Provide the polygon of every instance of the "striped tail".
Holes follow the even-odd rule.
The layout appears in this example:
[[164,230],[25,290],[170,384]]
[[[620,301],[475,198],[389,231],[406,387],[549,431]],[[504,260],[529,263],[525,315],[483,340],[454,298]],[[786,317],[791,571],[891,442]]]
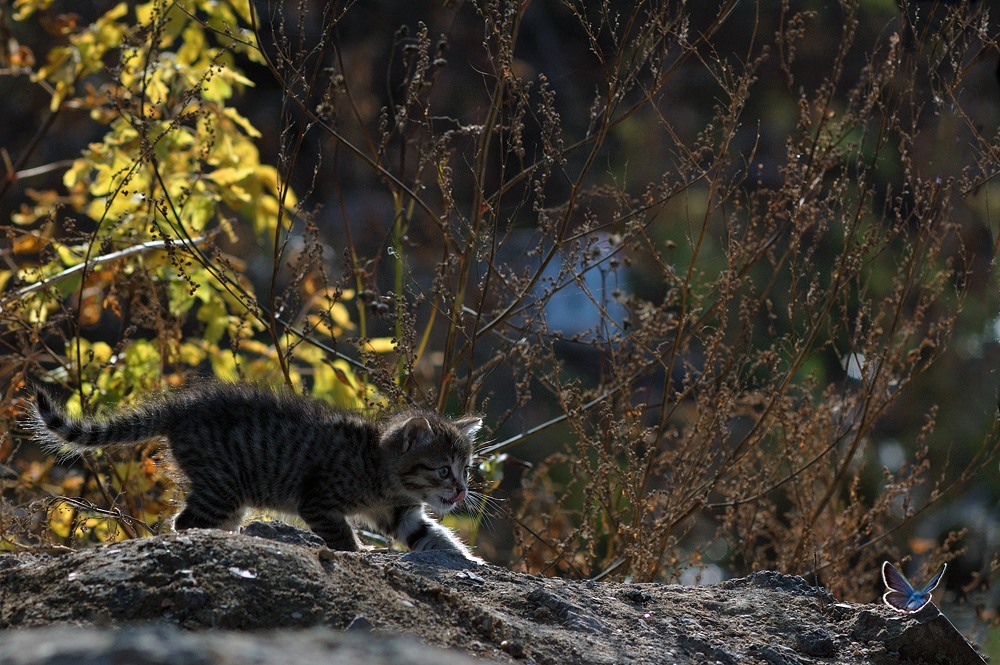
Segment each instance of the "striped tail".
[[25,425],[46,450],[63,455],[79,453],[88,448],[134,445],[145,442],[165,434],[165,422],[166,410],[153,403],[135,410],[123,410],[106,419],[79,419],[68,416],[43,389],[36,387],[34,393],[35,400],[27,410]]

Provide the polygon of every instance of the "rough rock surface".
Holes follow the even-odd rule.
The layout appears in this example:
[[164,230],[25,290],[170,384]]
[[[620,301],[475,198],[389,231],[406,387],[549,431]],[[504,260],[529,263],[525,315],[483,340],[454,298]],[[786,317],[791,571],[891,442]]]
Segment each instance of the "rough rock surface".
[[55,627],[13,631],[0,636],[0,647],[5,665],[272,665],[358,665],[475,665],[478,661],[468,656],[427,646],[410,637],[388,635],[377,639],[320,628],[303,631],[276,631],[259,634],[224,632],[189,632],[170,625],[132,627],[120,630]]
[[933,606],[913,615],[901,615],[881,606],[839,603],[824,589],[809,586],[802,578],[765,571],[712,586],[600,583],[536,577],[489,566],[477,566],[443,553],[334,552],[320,546],[307,533],[275,525],[253,525],[247,530],[259,536],[199,530],[125,542],[61,555],[30,553],[0,555],[0,653],[10,665],[117,662],[170,664],[359,662],[457,664],[484,661],[539,663],[698,663],[795,665],[843,663],[876,665],[934,663],[977,664],[986,662]]

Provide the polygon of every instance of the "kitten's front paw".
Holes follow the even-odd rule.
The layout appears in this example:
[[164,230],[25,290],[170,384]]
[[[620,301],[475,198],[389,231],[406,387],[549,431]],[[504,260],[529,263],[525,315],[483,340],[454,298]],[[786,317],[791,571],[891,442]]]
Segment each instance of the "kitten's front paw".
[[453,555],[455,558],[459,558],[468,563],[477,566],[487,565],[486,564],[485,560],[475,555],[470,551],[464,547],[455,549],[449,548],[443,548],[438,551],[446,552]]
[[470,553],[461,553],[463,557],[468,561],[477,565],[486,565],[486,561],[483,559]]
[[416,563],[427,564],[458,570],[476,567],[486,564],[482,559],[469,553],[450,548],[435,548],[418,551],[410,551],[402,556],[402,560]]

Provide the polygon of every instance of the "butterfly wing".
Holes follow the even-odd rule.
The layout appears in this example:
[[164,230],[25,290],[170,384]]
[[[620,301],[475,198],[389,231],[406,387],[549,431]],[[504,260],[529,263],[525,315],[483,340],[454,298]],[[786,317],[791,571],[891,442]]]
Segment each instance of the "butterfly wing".
[[914,591],[912,586],[903,574],[899,571],[887,561],[883,563],[882,572],[883,581],[885,585],[890,591],[899,593],[908,596],[912,595]]
[[894,591],[887,591],[883,596],[884,603],[893,609],[905,613],[912,613],[921,609],[926,602],[920,603],[915,595],[910,595]]
[[947,563],[944,563],[938,572],[928,583],[921,592],[930,596],[930,592],[938,586],[947,568]]
[[907,613],[914,613],[919,611],[931,601],[931,592],[939,583],[945,571],[947,564],[943,565],[941,569],[921,591],[916,591],[905,577],[894,567],[888,562],[884,562],[882,569],[883,580],[887,588],[883,598],[885,604],[900,612]]

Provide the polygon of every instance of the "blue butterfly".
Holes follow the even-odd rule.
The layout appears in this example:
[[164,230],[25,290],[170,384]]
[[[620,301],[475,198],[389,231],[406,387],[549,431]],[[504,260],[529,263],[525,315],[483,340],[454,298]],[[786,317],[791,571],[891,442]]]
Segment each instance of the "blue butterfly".
[[888,590],[883,594],[883,601],[890,607],[900,612],[909,614],[917,612],[924,608],[931,601],[931,592],[939,583],[947,567],[947,563],[943,564],[940,570],[927,584],[922,590],[918,591],[914,589],[904,575],[903,575],[887,561],[883,563],[882,572],[883,580]]

